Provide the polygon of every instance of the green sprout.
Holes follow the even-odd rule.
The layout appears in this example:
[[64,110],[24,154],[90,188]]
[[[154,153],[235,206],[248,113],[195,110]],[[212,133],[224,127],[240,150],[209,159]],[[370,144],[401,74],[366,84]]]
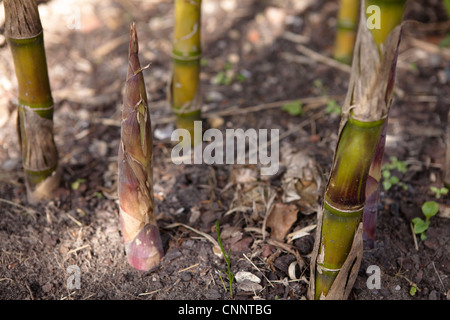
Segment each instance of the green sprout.
[[[218,243],[227,265],[227,271],[222,271],[227,275],[229,282],[230,294],[230,298],[233,299],[233,290],[232,286],[234,279],[234,275],[231,270],[231,249],[229,249],[228,254],[226,256],[225,251],[223,247],[220,235],[220,231],[219,222],[217,219],[216,224],[216,228]],[[224,283],[224,282],[222,278],[219,273],[220,280],[221,278],[222,283]],[[224,288],[226,292],[227,290],[225,284],[224,284]]]
[[426,232],[430,224],[430,221],[431,217],[435,216],[439,210],[439,206],[437,202],[433,201],[426,201],[422,206],[422,212],[425,216],[425,220],[419,217],[412,219],[413,226],[413,230],[415,234],[420,234],[421,240],[423,241],[427,239],[427,237]]
[[409,292],[411,296],[414,296],[416,294],[417,290],[418,289],[416,285],[412,285]]
[[282,110],[286,111],[290,114],[294,116],[299,116],[303,114],[302,105],[300,102],[301,101],[293,101],[295,102],[290,102],[285,104],[282,106]]
[[335,100],[331,99],[329,99],[326,106],[325,111],[328,114],[333,114],[340,115],[341,113],[341,107]]
[[248,76],[244,70],[236,74],[234,70],[232,68],[232,63],[228,61],[225,65],[224,70],[219,71],[213,79],[212,82],[217,85],[229,85],[235,80],[241,83],[245,82]]
[[388,191],[392,186],[397,185],[401,187],[405,190],[409,189],[406,184],[400,181],[400,179],[397,175],[393,174],[394,170],[404,174],[407,172],[407,165],[405,161],[400,161],[397,157],[393,156],[390,159],[390,163],[384,164],[382,168],[383,183],[382,183],[384,190]]
[[81,178],[78,179],[71,184],[72,191],[73,189],[74,191],[79,189],[80,185],[85,182],[85,179]]
[[438,200],[442,195],[447,195],[449,191],[449,189],[445,187],[437,188],[439,187],[431,186],[430,189],[435,195],[435,196]]

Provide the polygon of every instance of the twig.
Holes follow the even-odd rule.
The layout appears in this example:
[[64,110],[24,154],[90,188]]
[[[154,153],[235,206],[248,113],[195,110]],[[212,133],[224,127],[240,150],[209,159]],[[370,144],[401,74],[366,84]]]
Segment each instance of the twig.
[[296,257],[297,262],[300,268],[303,268],[306,264],[306,263],[302,257],[300,255],[297,250],[293,248],[294,247],[288,244],[284,243],[283,243],[273,239],[269,239],[268,238],[267,243],[278,247],[292,254]]
[[428,52],[429,53],[437,54],[441,54],[448,59],[450,58],[450,49],[442,48],[432,43],[417,39],[417,38],[410,37],[409,40],[412,46]]
[[31,289],[27,283],[25,283],[25,285],[28,290],[30,294],[31,300],[35,300],[34,297],[34,296]]
[[419,250],[416,236],[414,232],[414,228],[412,223],[410,223],[410,227],[412,234],[414,242],[414,245],[417,252]]
[[299,43],[296,47],[297,50],[301,53],[315,61],[325,64],[329,66],[340,70],[347,73],[351,73],[351,67],[345,64],[338,62],[338,61],[321,54],[310,49],[300,44]]
[[162,290],[163,289],[159,289],[149,292],[145,292],[138,294],[138,296],[142,296],[149,295],[156,293]]
[[71,250],[67,252],[67,256],[68,255],[72,253],[75,253],[76,252],[87,248],[91,246],[88,244],[83,246],[82,246]]
[[[331,99],[340,99],[340,96],[320,96],[318,97],[308,97],[288,100],[284,100],[267,103],[265,103],[247,107],[230,107],[224,110],[208,112],[203,113],[203,117],[207,119],[210,118],[246,114],[252,112],[258,112],[262,110],[267,110],[281,107],[284,105],[295,102],[305,105],[304,110],[305,112],[327,103]],[[99,118],[91,120],[95,123],[99,123],[108,126],[114,126],[121,127],[121,121],[112,119]],[[161,117],[156,117],[152,118],[152,122],[156,124],[167,124],[176,120],[175,116],[165,116]]]
[[182,269],[177,272],[179,273],[184,272],[193,268],[197,267],[199,264],[200,263],[196,263],[196,264],[190,266]]
[[220,247],[218,243],[213,237],[208,234],[195,229],[196,228],[194,228],[182,223],[174,223],[163,227],[169,229],[181,226],[186,228],[196,233],[201,235],[212,243],[216,249],[213,249],[214,254],[218,255],[218,252],[215,250],[219,249],[220,251]]
[[282,36],[283,38],[290,41],[297,43],[308,43],[310,39],[309,37],[298,34],[291,32],[287,31],[282,34]]
[[272,283],[258,267],[245,255],[245,252],[243,255],[256,270],[261,273],[266,280],[270,286],[274,287]]
[[431,263],[433,267],[440,282],[443,290],[445,289],[445,286],[435,266],[434,261],[431,262],[433,263]]
[[3,202],[13,206],[15,206],[21,209],[26,211],[28,213],[33,215],[37,213],[34,209],[26,207],[21,205],[5,199],[0,198],[0,202]]
[[73,217],[68,213],[67,212],[67,216],[75,223],[80,227],[82,227],[82,223]]
[[243,206],[240,206],[236,207],[228,211],[223,215],[226,216],[232,213],[237,212],[247,212],[245,211],[254,209],[251,207]]

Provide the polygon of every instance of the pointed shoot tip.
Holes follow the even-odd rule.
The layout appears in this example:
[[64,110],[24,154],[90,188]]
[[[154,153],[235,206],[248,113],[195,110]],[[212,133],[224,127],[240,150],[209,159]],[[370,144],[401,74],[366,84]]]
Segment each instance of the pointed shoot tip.
[[130,56],[132,54],[137,54],[139,49],[138,44],[138,39],[136,29],[136,25],[134,21],[131,25],[130,30],[130,37],[129,52]]

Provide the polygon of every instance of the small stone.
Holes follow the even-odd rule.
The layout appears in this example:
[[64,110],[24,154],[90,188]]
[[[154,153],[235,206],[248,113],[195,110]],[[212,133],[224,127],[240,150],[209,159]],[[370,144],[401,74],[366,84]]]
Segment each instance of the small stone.
[[191,280],[192,278],[192,276],[190,272],[182,272],[181,275],[181,280],[185,282],[187,282]]
[[432,290],[429,295],[429,300],[439,300],[439,294],[436,290]]
[[244,281],[239,283],[238,284],[237,289],[241,291],[252,292],[257,292],[261,290],[262,290],[262,286],[260,284],[247,280]]
[[53,287],[53,285],[49,282],[48,282],[42,286],[42,290],[45,294],[46,293],[50,292]]

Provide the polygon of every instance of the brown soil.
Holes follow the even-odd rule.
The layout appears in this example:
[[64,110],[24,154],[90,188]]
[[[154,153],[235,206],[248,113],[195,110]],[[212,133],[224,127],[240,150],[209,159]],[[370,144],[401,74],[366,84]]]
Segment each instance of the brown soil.
[[[63,181],[53,200],[36,206],[27,203],[16,133],[16,84],[10,51],[3,37],[0,41],[0,299],[85,299],[230,300],[225,261],[213,253],[213,244],[204,234],[216,239],[215,222],[219,219],[224,247],[231,250],[231,269],[234,274],[244,270],[258,277],[260,282],[233,282],[234,299],[305,299],[309,277],[309,259],[314,241],[314,231],[291,242],[286,238],[276,241],[266,218],[272,194],[273,204],[282,204],[288,153],[303,152],[319,169],[319,181],[326,178],[332,161],[339,119],[337,115],[323,113],[326,103],[305,103],[303,115],[292,116],[279,106],[241,114],[245,108],[280,101],[324,96],[342,103],[347,87],[348,73],[300,54],[295,41],[325,56],[331,55],[336,25],[337,1],[250,0],[204,1],[202,85],[205,113],[209,115],[204,125],[221,129],[253,128],[280,129],[281,168],[277,175],[260,176],[258,165],[174,165],[170,157],[173,144],[164,132],[170,132],[171,112],[166,103],[166,83],[169,76],[173,1],[139,1],[135,0],[75,1],[52,0],[40,5],[45,37],[50,78],[55,100],[55,136],[63,169]],[[439,45],[449,32],[450,26],[440,1],[430,0],[411,3],[406,16],[424,24],[405,28],[399,57],[395,98],[390,115],[385,160],[393,155],[408,164],[407,173],[398,175],[408,190],[397,185],[381,193],[375,247],[365,250],[358,278],[349,299],[354,300],[444,300],[449,298],[449,197],[436,199],[429,186],[442,186],[445,157],[445,134],[449,104],[450,63],[449,47],[439,50]],[[155,132],[154,157],[154,175],[156,208],[166,256],[157,270],[141,273],[127,265],[119,224],[117,197],[117,153],[119,142],[122,86],[126,75],[129,25],[136,20],[139,37],[141,62],[152,64],[145,74]],[[432,218],[425,242],[418,237],[416,246],[410,225],[412,217],[421,216],[420,206],[427,200],[437,200],[441,205],[439,215]],[[295,220],[288,233],[316,224],[315,208],[321,199],[304,193],[302,202],[294,204]],[[366,269],[371,265],[379,266],[381,273],[381,289],[368,289]],[[246,79],[234,78],[229,85],[216,84],[213,80],[228,64],[235,75],[242,74]],[[80,268],[80,289],[69,287],[71,265]],[[289,273],[289,266],[299,259],[306,263],[293,275]],[[413,286],[418,288],[413,296],[410,291]]]

